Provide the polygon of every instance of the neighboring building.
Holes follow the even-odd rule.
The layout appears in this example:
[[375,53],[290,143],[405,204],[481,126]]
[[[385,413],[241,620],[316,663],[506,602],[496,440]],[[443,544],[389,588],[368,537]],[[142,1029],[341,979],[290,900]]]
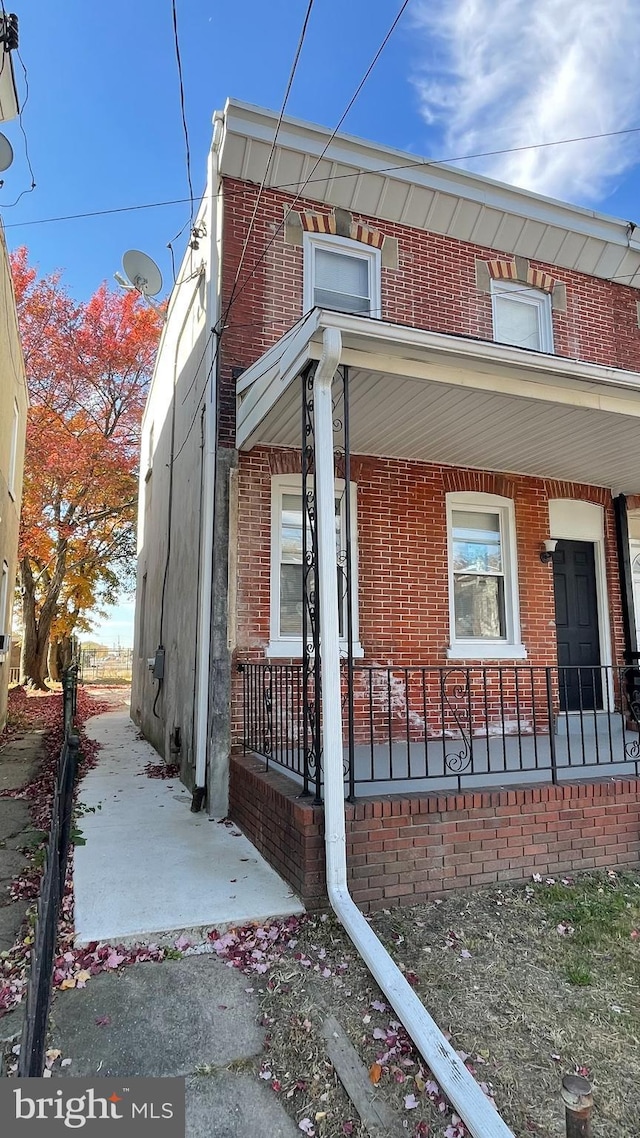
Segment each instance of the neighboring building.
[[[347,807],[354,896],[363,907],[423,899],[426,893],[529,872],[637,860],[636,816],[619,818],[637,799],[638,729],[634,590],[640,580],[640,240],[633,225],[291,119],[284,118],[271,153],[278,116],[232,100],[215,117],[206,193],[172,297],[143,424],[138,584],[132,715],[163,756],[180,763],[197,808],[206,789],[211,816],[231,814],[308,902],[321,894],[321,695],[316,597],[323,559],[338,583],[337,635],[343,656],[342,689]],[[319,515],[313,480],[335,453],[334,509],[322,521],[336,536],[335,558],[317,538]],[[316,386],[332,360],[334,438],[315,438]]]
[[4,233],[0,226],[0,323],[3,331],[0,337],[0,731],[5,724],[7,707],[7,695],[11,665],[11,625],[17,566],[18,541],[28,400],[24,364],[18,329],[16,306]]

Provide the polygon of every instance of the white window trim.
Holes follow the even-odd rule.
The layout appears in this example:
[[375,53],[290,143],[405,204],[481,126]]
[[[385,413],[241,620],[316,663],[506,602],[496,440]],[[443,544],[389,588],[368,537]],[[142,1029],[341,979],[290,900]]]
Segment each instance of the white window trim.
[[[521,640],[515,519],[514,504],[510,498],[470,491],[447,494],[447,518],[450,644],[446,651],[449,659],[479,659],[486,660],[501,659],[510,660],[527,658],[526,648]],[[455,630],[453,554],[453,511],[462,509],[482,512],[488,510],[497,511],[500,516],[500,531],[505,570],[504,578],[506,638],[498,640],[464,638],[456,637]]]
[[[497,299],[500,295],[507,295],[523,304],[528,304],[537,308],[540,339],[540,347],[532,349],[546,353],[554,353],[552,307],[550,294],[515,281],[497,280],[491,280],[492,316],[494,335],[494,341],[502,343],[507,342],[497,340],[496,331],[498,324]],[[514,344],[510,346],[522,347]]]
[[370,312],[362,315],[381,319],[381,254],[379,250],[350,239],[330,234],[319,234],[303,232],[303,310],[305,314],[315,307],[314,298],[314,283],[315,273],[314,264],[315,250],[322,249],[336,253],[343,252],[353,257],[358,257],[368,263],[369,271]]
[[[301,475],[275,475],[271,479],[270,608],[270,640],[265,650],[266,658],[301,658],[303,653],[302,637],[284,637],[279,634],[280,620],[280,523],[282,498],[284,494],[294,492],[300,493],[302,488]],[[352,597],[353,629],[352,655],[358,658],[364,657],[364,651],[359,641],[358,568],[357,485],[351,481],[350,488],[352,579],[351,587]],[[342,494],[345,487],[344,480],[335,479],[336,494]],[[340,649],[345,655],[348,650],[347,638],[340,638]],[[344,526],[344,513],[341,520]]]
[[13,417],[11,444],[8,475],[8,492],[12,500],[16,499],[15,484],[15,479],[17,464],[18,432],[20,417],[18,402],[14,398]]

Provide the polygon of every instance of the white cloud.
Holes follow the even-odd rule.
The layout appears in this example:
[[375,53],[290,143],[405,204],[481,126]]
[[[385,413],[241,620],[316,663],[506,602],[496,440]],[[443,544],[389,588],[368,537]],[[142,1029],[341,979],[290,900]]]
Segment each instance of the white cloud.
[[[423,64],[415,81],[424,120],[441,131],[440,156],[444,158],[612,131],[640,125],[640,96],[638,31],[640,0],[494,0],[430,0],[415,8],[416,32],[424,37]],[[603,197],[612,180],[640,159],[640,134],[610,138],[472,160],[465,164],[480,173],[548,195],[576,201],[593,201]]]

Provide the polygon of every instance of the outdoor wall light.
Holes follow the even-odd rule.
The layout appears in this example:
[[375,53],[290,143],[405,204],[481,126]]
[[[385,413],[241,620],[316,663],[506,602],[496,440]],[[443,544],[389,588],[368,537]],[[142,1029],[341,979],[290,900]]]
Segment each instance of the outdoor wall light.
[[540,552],[540,561],[545,564],[551,562],[553,554],[555,551],[558,543],[558,539],[548,538],[543,541],[543,547]]

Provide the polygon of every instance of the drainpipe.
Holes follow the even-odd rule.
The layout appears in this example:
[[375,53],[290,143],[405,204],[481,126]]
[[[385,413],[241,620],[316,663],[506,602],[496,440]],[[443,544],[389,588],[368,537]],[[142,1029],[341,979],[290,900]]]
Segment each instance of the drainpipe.
[[[218,335],[210,333],[206,362],[208,376],[205,409],[203,464],[204,472],[203,499],[201,520],[200,589],[198,600],[198,652],[196,672],[195,788],[193,792],[191,809],[194,813],[200,810],[206,794],[209,672],[215,486],[217,419],[216,411]],[[218,204],[218,153],[223,127],[224,117],[222,112],[216,111],[213,119],[214,129],[212,145],[209,157],[207,185],[212,200],[209,215],[209,276],[206,305],[208,329],[216,328],[219,317],[219,260],[218,251],[220,208]]]
[[315,464],[321,642],[322,734],[325,780],[325,834],[327,890],[332,907],[365,963],[421,1053],[438,1083],[475,1138],[513,1138],[512,1131],[506,1125],[426,1010],[353,901],[348,891],[346,867],[346,832],[344,808],[343,758],[337,577],[335,570],[335,495],[333,457],[333,417],[331,393],[333,377],[340,360],[342,343],[339,329],[325,329],[322,354],[314,377]]

